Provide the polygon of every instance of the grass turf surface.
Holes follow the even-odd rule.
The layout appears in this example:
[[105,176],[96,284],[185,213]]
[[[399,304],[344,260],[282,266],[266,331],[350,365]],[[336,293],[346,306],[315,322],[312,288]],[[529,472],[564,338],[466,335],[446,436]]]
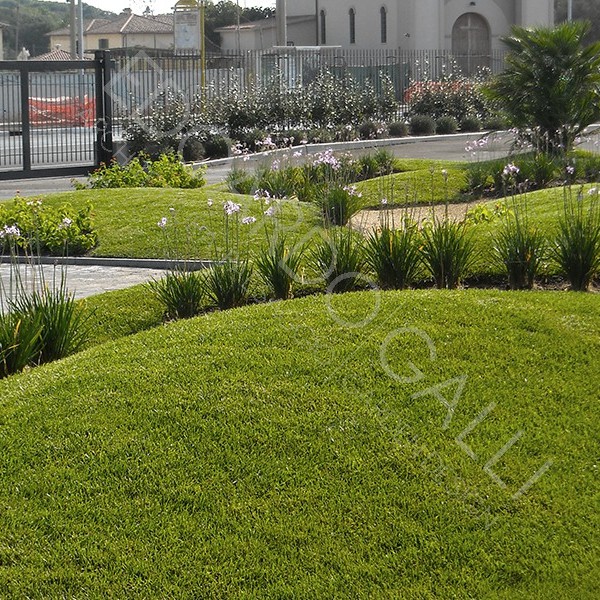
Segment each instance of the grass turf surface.
[[[98,346],[65,360],[0,382],[0,500],[3,510],[0,535],[0,595],[7,597],[210,597],[553,598],[562,597],[595,598],[598,594],[598,479],[597,460],[600,335],[600,302],[595,294],[414,291],[382,294],[378,314],[363,328],[340,327],[339,320],[358,321],[372,313],[376,297],[371,293],[309,298],[208,315]],[[408,360],[423,370],[422,380],[404,384],[385,374],[379,354],[386,337],[401,327],[419,327],[436,344],[433,362],[423,340],[408,332],[393,339],[385,353],[392,371],[409,376]],[[438,384],[463,375],[468,377],[447,430],[443,426],[449,412],[431,391]],[[521,429],[524,435],[492,468],[508,487],[500,488],[482,467]],[[497,407],[464,437],[476,459],[463,452],[455,439],[493,401]],[[548,460],[551,468],[517,501],[512,496]],[[458,388],[447,387],[441,393],[450,400]]]

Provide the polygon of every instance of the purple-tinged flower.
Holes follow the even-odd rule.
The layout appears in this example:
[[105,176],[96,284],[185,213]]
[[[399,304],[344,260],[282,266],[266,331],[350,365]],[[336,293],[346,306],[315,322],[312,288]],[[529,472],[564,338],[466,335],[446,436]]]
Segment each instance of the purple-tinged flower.
[[224,203],[223,208],[226,215],[230,216],[240,211],[241,207],[240,205],[229,200]]
[[71,218],[65,217],[59,225],[59,229],[64,229],[69,228],[72,224],[73,222]]
[[264,214],[269,217],[273,217],[274,216],[276,211],[276,207],[273,205],[268,208],[268,209],[264,211]]
[[382,205],[387,205],[388,203],[388,199],[384,197],[380,199],[380,201]]
[[570,165],[566,167],[567,174],[571,176],[574,175],[575,171],[575,167],[574,167]]
[[242,222],[243,225],[248,225],[252,224],[256,222],[256,218],[252,216],[247,216],[249,217],[244,217],[241,222]]
[[503,171],[503,175],[506,177],[515,177],[520,171],[520,170],[515,164],[511,163],[509,163],[504,167]]
[[158,221],[157,226],[162,229],[163,229],[166,227],[167,223],[167,217],[163,217]]

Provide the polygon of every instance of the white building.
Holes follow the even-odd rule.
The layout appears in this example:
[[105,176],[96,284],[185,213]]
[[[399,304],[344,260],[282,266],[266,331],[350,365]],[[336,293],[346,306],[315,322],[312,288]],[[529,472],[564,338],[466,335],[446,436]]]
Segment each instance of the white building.
[[500,37],[508,34],[512,25],[533,26],[551,26],[554,22],[554,0],[317,0],[319,45],[339,45],[346,48],[368,49],[449,50],[457,54],[473,53],[484,54],[501,47]]

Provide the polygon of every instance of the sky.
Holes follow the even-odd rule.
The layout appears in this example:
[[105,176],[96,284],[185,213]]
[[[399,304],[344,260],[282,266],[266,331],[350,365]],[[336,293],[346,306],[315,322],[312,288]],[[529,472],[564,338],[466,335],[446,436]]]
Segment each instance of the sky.
[[[119,13],[125,8],[130,7],[137,14],[142,14],[148,5],[155,14],[159,14],[172,12],[172,8],[177,0],[84,0],[84,3],[112,12]],[[275,7],[275,0],[239,0],[240,7]]]

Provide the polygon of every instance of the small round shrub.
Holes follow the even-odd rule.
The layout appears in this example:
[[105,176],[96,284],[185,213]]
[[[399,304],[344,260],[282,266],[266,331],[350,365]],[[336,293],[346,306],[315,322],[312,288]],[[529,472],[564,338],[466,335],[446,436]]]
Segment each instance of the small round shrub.
[[308,132],[308,137],[307,139],[309,143],[332,143],[334,139],[332,134],[329,130],[325,129],[313,129]]
[[502,116],[498,115],[493,115],[484,120],[483,129],[491,131],[500,131],[508,128],[508,125],[506,121]]
[[209,134],[204,143],[206,158],[223,158],[228,157],[231,144],[231,140],[219,134]]
[[408,124],[402,121],[394,122],[389,125],[388,129],[390,136],[395,137],[404,137],[408,135],[409,131]]
[[436,123],[432,116],[426,115],[415,115],[410,119],[410,123],[409,125],[411,134],[416,136],[421,135],[431,135],[435,134],[436,130]]
[[380,129],[376,122],[370,121],[365,121],[358,127],[359,136],[362,140],[373,139],[377,139],[379,135]]
[[193,162],[198,161],[204,158],[205,154],[205,149],[203,143],[198,138],[194,137],[190,137],[183,142],[183,146],[181,151],[183,158],[184,162]]
[[448,134],[453,134],[457,132],[458,126],[458,122],[454,117],[450,116],[441,116],[436,122],[436,132],[443,135]]
[[466,132],[479,132],[482,128],[482,124],[480,119],[476,116],[471,115],[467,115],[464,119],[461,120],[460,127],[461,131]]

